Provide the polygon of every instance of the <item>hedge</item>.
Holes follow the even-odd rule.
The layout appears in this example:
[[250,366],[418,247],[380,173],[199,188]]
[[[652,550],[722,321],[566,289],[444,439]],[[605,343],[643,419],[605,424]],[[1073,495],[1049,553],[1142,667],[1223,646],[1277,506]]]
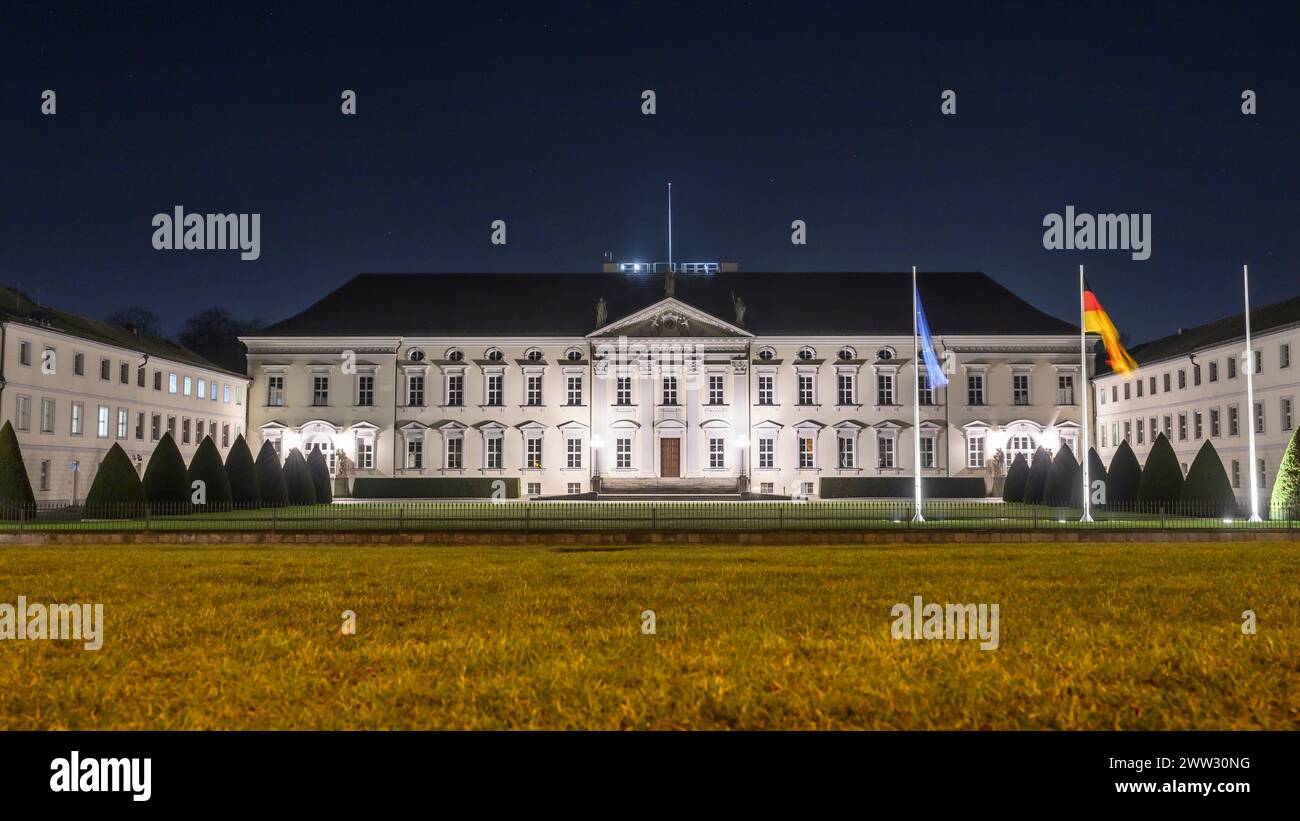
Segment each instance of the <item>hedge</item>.
[[1166,503],[1179,501],[1183,490],[1184,478],[1180,464],[1172,447],[1162,432],[1154,441],[1141,475],[1138,491],[1138,501],[1145,503]]
[[198,506],[200,510],[226,510],[230,508],[232,500],[232,489],[218,449],[210,436],[205,436],[193,456],[189,469],[189,478],[192,490],[195,482],[203,482],[206,499],[206,505]]
[[1220,458],[1211,442],[1207,439],[1198,452],[1190,467],[1181,491],[1180,504],[1184,506],[1187,513],[1195,515],[1216,515],[1221,516],[1236,515],[1238,507],[1234,490]]
[[1044,501],[1048,504],[1058,506],[1081,505],[1082,499],[1082,469],[1068,445],[1063,444],[1052,460],[1044,493]]
[[1092,483],[1100,479],[1105,484],[1107,480],[1107,470],[1101,458],[1095,448],[1089,447],[1089,453],[1088,464],[1090,492]]
[[260,504],[260,491],[256,464],[245,440],[242,434],[237,436],[226,458],[225,467],[231,491],[231,500],[234,505],[241,508],[256,507]]
[[[820,479],[820,496],[825,499],[864,497],[893,498],[912,498],[914,494],[914,477],[828,477]],[[977,477],[922,477],[922,494],[927,499],[955,498],[968,499],[985,498],[987,491],[984,479]]]
[[289,504],[288,491],[279,457],[270,441],[265,441],[259,452],[255,465],[257,473],[260,503],[262,507],[281,507]]
[[286,460],[284,468],[284,480],[287,490],[290,505],[313,505],[317,503],[315,488],[310,471],[302,454],[298,449],[294,447]]
[[320,504],[327,504],[332,503],[332,495],[331,478],[327,461],[319,448],[312,448],[306,460],[309,471],[314,487],[316,502]]
[[1017,455],[1008,470],[1004,483],[1003,501],[1010,503],[1024,502],[1025,489],[1030,471],[1028,462],[1022,453]]
[[1039,504],[1043,503],[1046,490],[1047,480],[1050,472],[1052,459],[1050,454],[1045,447],[1040,446],[1034,453],[1026,483],[1023,501],[1029,504]]
[[15,432],[10,422],[6,421],[0,432],[0,519],[10,519],[29,518],[35,515],[36,507],[34,494]]
[[504,482],[505,498],[520,498],[520,479],[516,477],[487,478],[471,477],[438,477],[434,478],[359,478],[354,481],[352,497],[360,499],[414,499],[437,498],[491,498],[494,484]]
[[1280,519],[1295,518],[1300,507],[1300,429],[1292,436],[1283,457],[1272,488],[1270,503],[1271,515]]
[[187,467],[169,431],[163,435],[150,458],[144,474],[143,485],[147,500],[151,508],[158,508],[165,512],[180,512],[175,509],[190,503],[191,491]]
[[1124,505],[1131,504],[1137,500],[1142,473],[1142,468],[1127,441],[1123,440],[1117,450],[1107,472],[1107,505]]
[[88,519],[129,519],[143,516],[147,505],[147,499],[143,485],[130,458],[118,443],[114,443],[99,466],[85,500],[83,516]]

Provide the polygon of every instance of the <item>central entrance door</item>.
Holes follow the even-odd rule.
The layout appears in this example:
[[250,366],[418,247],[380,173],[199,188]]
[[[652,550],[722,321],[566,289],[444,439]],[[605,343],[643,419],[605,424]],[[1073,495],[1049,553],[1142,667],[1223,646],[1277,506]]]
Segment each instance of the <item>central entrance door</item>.
[[660,439],[661,447],[660,461],[661,477],[666,478],[680,478],[680,438],[672,437],[665,437]]

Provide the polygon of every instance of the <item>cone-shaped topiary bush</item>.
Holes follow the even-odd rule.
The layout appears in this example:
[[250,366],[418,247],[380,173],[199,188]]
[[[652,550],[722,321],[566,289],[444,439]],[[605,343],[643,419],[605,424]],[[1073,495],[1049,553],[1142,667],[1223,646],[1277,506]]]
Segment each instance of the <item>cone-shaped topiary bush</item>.
[[189,478],[192,489],[195,482],[202,482],[206,504],[196,508],[205,511],[222,511],[230,509],[232,496],[231,486],[218,449],[210,436],[205,436],[192,459],[189,469]]
[[1273,519],[1300,518],[1300,429],[1291,438],[1274,481],[1270,501],[1270,514]]
[[1018,503],[1023,501],[1025,488],[1030,470],[1029,465],[1023,454],[1018,454],[1009,467],[1004,484],[1003,502]]
[[331,478],[327,461],[319,448],[313,448],[306,460],[313,483],[315,493],[316,503],[321,504],[332,504],[332,495]]
[[1138,490],[1138,501],[1146,504],[1176,502],[1181,498],[1184,481],[1182,470],[1175,452],[1162,432],[1156,438],[1143,469]]
[[256,467],[261,507],[281,507],[289,504],[288,491],[279,457],[270,441],[264,441],[256,460]]
[[242,434],[237,436],[226,459],[225,466],[227,477],[230,485],[232,505],[238,509],[257,508],[260,504],[260,494],[256,464]]
[[143,486],[150,509],[156,512],[175,514],[188,511],[191,494],[188,472],[183,459],[171,435],[169,431],[163,435],[150,458],[143,477]]
[[1107,506],[1130,506],[1137,501],[1142,472],[1141,466],[1127,441],[1125,439],[1118,447],[1107,472]]
[[294,447],[286,460],[284,468],[284,478],[288,493],[290,505],[314,505],[316,501],[314,484],[306,461],[298,449]]
[[1082,469],[1068,445],[1063,444],[1052,460],[1045,489],[1044,500],[1048,505],[1064,506],[1081,504]]
[[1188,515],[1236,516],[1237,504],[1234,490],[1220,458],[1211,442],[1206,440],[1191,465],[1181,492],[1180,505]]
[[6,421],[0,432],[0,519],[16,520],[20,518],[33,518],[36,508],[34,494],[15,432],[10,422]]
[[1030,465],[1030,469],[1025,488],[1024,501],[1029,504],[1043,504],[1048,476],[1050,472],[1052,460],[1051,454],[1041,445],[1035,452]]
[[99,466],[85,500],[84,517],[91,519],[126,519],[142,517],[145,512],[147,501],[143,485],[130,458],[119,444],[114,443]]

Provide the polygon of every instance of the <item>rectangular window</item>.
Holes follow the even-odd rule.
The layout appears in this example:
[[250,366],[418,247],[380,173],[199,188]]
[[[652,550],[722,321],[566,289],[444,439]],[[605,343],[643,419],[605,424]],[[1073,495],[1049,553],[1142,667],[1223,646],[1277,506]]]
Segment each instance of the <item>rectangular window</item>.
[[84,418],[84,403],[80,402],[73,402],[71,406],[71,424],[70,429],[72,435],[79,436],[83,434]]
[[581,406],[583,403],[583,377],[580,375],[569,375],[566,379],[566,404],[570,406]]
[[1213,360],[1208,363],[1208,381],[1213,383],[1218,381],[1218,362]]
[[711,437],[708,441],[709,463],[710,469],[721,469],[725,468],[725,439],[717,437]]
[[1013,397],[1013,405],[1030,405],[1030,395],[1029,391],[1030,383],[1030,378],[1028,374],[1020,373],[1013,373],[1012,377]]
[[407,449],[406,468],[418,470],[423,468],[423,441],[419,439],[407,440]]
[[895,441],[893,437],[886,437],[882,436],[878,438],[878,467],[882,469],[891,469],[895,467],[895,450],[894,452]]
[[1126,401],[1132,398],[1131,395],[1131,383],[1125,382],[1123,386],[1124,388],[1124,398]]
[[100,368],[100,375],[101,381],[111,381],[111,361],[107,358],[101,357]]
[[1288,432],[1292,430],[1294,426],[1293,413],[1293,401],[1291,397],[1283,397],[1280,401],[1280,411],[1281,429]]
[[157,370],[153,371],[153,389],[157,391],[162,391],[162,372]]
[[503,454],[504,436],[494,436],[486,440],[486,467],[489,469],[501,469],[503,465]]
[[167,426],[166,428],[167,432],[174,440],[177,434],[176,417],[171,415],[167,416]]
[[838,404],[843,406],[856,404],[855,399],[855,380],[853,374],[841,373],[837,375],[837,398]]
[[489,374],[486,378],[486,404],[489,406],[502,406],[504,402],[504,374]]
[[1212,438],[1217,438],[1221,436],[1220,413],[1219,408],[1211,408],[1209,412],[1210,416],[1210,434]]
[[764,437],[759,439],[758,446],[758,467],[764,469],[770,469],[774,467],[775,439],[770,437]]
[[373,469],[374,465],[374,440],[368,437],[356,439],[357,461],[357,469],[368,470]]
[[855,468],[854,438],[849,436],[839,436],[837,439],[837,464],[840,469],[851,469]]
[[1187,385],[1186,374],[1185,368],[1178,371],[1178,389],[1185,389]]
[[146,369],[142,366],[138,366],[136,370],[137,382],[137,387],[142,388],[146,388]]
[[1267,486],[1268,482],[1266,464],[1265,460],[1261,458],[1258,460],[1259,480],[1259,487],[1263,488]]
[[197,381],[197,395],[199,399],[207,399],[207,384],[206,379],[200,377]]
[[231,386],[225,385],[223,388],[223,404],[230,404],[231,400]]
[[662,382],[662,405],[676,405],[678,397],[677,392],[677,377],[673,376],[664,376]]
[[1279,347],[1279,368],[1289,368],[1291,363],[1291,351],[1289,343],[1282,343]]
[[1235,459],[1231,461],[1231,475],[1232,487],[1236,488],[1240,488],[1240,461]]
[[582,454],[583,456],[583,439],[575,438],[566,438],[566,467],[570,469],[580,469],[583,465]]
[[73,366],[74,364],[74,375],[79,376],[84,376],[85,370],[85,354],[78,352],[74,354]]
[[537,496],[541,494],[541,482],[529,482],[527,485],[527,494],[530,496]]
[[1255,433],[1264,435],[1266,426],[1265,426],[1264,403],[1261,401],[1256,401],[1254,405],[1255,413]]
[[798,438],[799,450],[799,458],[798,463],[800,468],[811,468],[815,467],[814,449],[814,441],[811,437],[801,436]]
[[758,378],[758,405],[774,405],[774,376],[770,375],[760,375]]
[[798,377],[798,383],[799,405],[811,405],[815,403],[814,380],[813,374],[800,374]]
[[150,437],[151,441],[158,441],[161,437],[161,415],[156,413],[151,415]]
[[453,407],[460,407],[464,405],[464,374],[449,374],[447,377],[447,388],[446,405]]
[[1201,366],[1198,364],[1193,366],[1193,386],[1200,386],[1202,382],[1202,371]]
[[1136,396],[1141,399],[1144,395],[1143,380],[1139,377],[1136,381]]
[[538,469],[542,468],[542,437],[534,436],[526,439],[525,464],[525,468],[534,469]]
[[1188,419],[1186,413],[1178,413],[1178,439],[1181,441],[1186,441],[1188,437]]
[[1124,437],[1125,441],[1132,441],[1132,424],[1131,420],[1125,420],[1123,424],[1124,426]]
[[26,341],[20,341],[19,346],[19,364],[25,366],[31,366],[31,355],[32,347],[30,342]]
[[38,489],[42,491],[48,491],[50,488],[51,464],[49,460],[40,461],[39,480]]
[[327,406],[329,402],[329,377],[326,375],[315,375],[313,378],[313,384],[312,405],[319,407]]
[[1237,361],[1235,357],[1230,357],[1226,360],[1227,366],[1227,379],[1235,379],[1237,375]]
[[374,389],[375,377],[371,374],[358,374],[357,379],[357,387],[358,393],[357,400],[358,406],[366,407],[374,405]]
[[1111,422],[1111,444],[1117,447],[1120,443],[1118,432],[1118,422]]
[[567,485],[567,493],[571,495],[581,494],[581,482],[569,482]]
[[98,405],[97,430],[97,434],[98,438],[108,438],[109,434],[110,414],[110,410],[108,406]]
[[616,456],[615,467],[619,469],[630,469],[632,466],[632,438],[618,438],[616,441]]
[[770,482],[764,482],[760,484],[760,492],[764,494],[774,494],[774,483]]
[[118,408],[117,413],[116,439],[124,440],[128,438],[129,412],[126,408]]
[[463,449],[464,439],[458,436],[446,439],[446,469],[462,469],[463,463]]
[[1145,427],[1143,419],[1139,418],[1136,422],[1136,441],[1138,445],[1144,444],[1144,433]]
[[709,375],[708,380],[708,404],[713,405],[723,405],[725,402],[724,389],[724,376],[720,375]]
[[1168,371],[1163,374],[1163,391],[1166,393],[1170,392],[1171,388],[1171,375]]
[[631,377],[625,376],[620,376],[616,378],[616,395],[615,402],[617,405],[626,406],[632,404],[632,381]]
[[917,389],[919,404],[923,406],[930,406],[934,404],[933,391],[929,384],[926,372],[923,370],[917,374]]
[[895,404],[894,389],[894,375],[891,373],[882,373],[877,375],[877,405],[886,406],[891,406]]
[[55,400],[48,398],[41,398],[40,432],[45,433],[55,433]]
[[1240,431],[1239,424],[1239,411],[1237,405],[1228,405],[1228,432],[1229,436],[1238,436]]
[[183,377],[183,396],[191,396],[192,394],[193,383],[191,377],[187,375]]
[[1107,447],[1107,427],[1103,424],[1099,426],[1100,428],[1100,444],[1102,448]]
[[537,374],[533,374],[526,377],[526,404],[530,406],[538,406],[542,405],[542,376]]
[[284,376],[280,375],[269,375],[267,379],[267,405],[273,407],[280,407],[284,405]]
[[1203,419],[1201,411],[1195,411],[1193,414],[1193,426],[1195,439],[1198,441],[1203,438]]
[[1149,377],[1149,389],[1151,395],[1155,395],[1157,391],[1157,377],[1153,375]]
[[178,375],[173,372],[169,372],[168,390],[169,394],[177,394],[178,390]]
[[923,435],[920,439],[921,468],[935,468],[935,437]]
[[967,442],[968,467],[973,468],[981,468],[985,467],[985,437],[979,436],[969,438]]
[[[230,427],[229,423],[222,423],[221,430],[221,447],[224,449],[229,447],[230,433]],[[361,442],[365,440],[357,440]]]
[[1057,378],[1057,399],[1056,404],[1069,406],[1075,404],[1074,383],[1075,382],[1073,374],[1067,374],[1058,373]]
[[1262,373],[1262,350],[1256,349],[1254,352],[1254,374],[1258,375],[1258,374]]
[[183,417],[181,424],[181,444],[186,445],[190,444],[191,438],[191,420],[187,417]]
[[413,373],[408,375],[407,380],[407,406],[412,407],[423,407],[425,403],[425,375],[418,373]]
[[1172,422],[1172,416],[1167,414],[1163,418],[1163,432],[1167,439],[1173,439]]
[[985,403],[985,375],[982,373],[972,373],[967,376],[968,386],[968,395],[967,404],[970,406],[983,406]]

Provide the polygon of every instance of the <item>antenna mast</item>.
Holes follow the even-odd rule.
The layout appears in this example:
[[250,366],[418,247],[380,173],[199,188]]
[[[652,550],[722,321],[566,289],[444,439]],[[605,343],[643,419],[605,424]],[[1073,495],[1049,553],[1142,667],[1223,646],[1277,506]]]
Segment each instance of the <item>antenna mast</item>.
[[672,198],[671,193],[672,185],[670,181],[668,184],[668,255],[669,269],[673,270],[672,241]]

